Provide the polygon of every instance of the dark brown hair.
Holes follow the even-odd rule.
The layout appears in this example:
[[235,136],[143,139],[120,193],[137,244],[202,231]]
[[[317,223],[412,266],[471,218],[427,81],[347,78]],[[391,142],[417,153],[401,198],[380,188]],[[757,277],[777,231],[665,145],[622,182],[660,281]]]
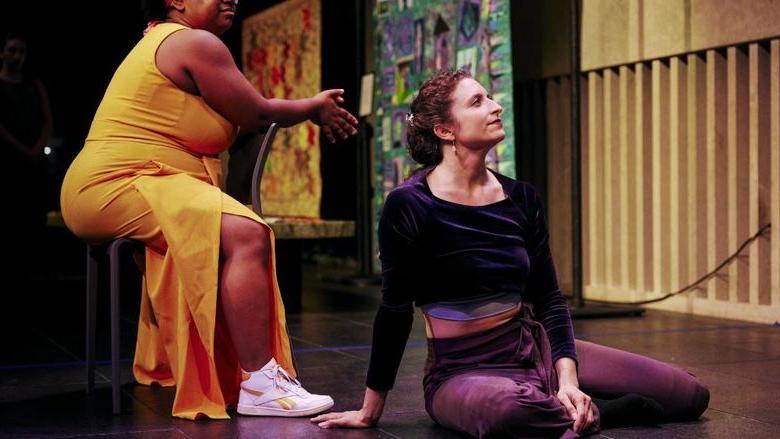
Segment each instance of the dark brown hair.
[[432,129],[435,125],[447,123],[451,121],[450,107],[452,102],[452,94],[457,84],[461,79],[471,77],[470,72],[463,70],[444,70],[437,73],[423,83],[417,95],[411,105],[411,119],[408,123],[407,136],[408,152],[415,161],[426,167],[438,165],[442,161],[441,142]]
[[164,0],[141,0],[141,5],[144,16],[145,21],[163,21],[167,18],[167,14],[168,8],[166,5]]

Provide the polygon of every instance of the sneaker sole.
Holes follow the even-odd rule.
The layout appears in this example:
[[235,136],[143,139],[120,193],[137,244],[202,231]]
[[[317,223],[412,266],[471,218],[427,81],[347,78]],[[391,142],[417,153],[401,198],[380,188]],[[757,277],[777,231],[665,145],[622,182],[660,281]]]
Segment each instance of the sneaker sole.
[[237,405],[237,412],[242,415],[261,416],[286,417],[300,417],[314,415],[329,409],[335,404],[332,400],[327,403],[319,406],[304,409],[294,410],[288,410],[280,408],[262,407],[247,405]]

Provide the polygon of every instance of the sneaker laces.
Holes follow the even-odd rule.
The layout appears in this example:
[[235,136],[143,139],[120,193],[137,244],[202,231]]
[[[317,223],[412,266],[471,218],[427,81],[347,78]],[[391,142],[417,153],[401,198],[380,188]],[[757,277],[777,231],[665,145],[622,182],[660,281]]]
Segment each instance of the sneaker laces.
[[274,388],[287,392],[295,393],[300,396],[308,396],[309,394],[302,386],[298,380],[290,376],[280,365],[276,364],[272,369],[268,371],[270,373],[273,383]]

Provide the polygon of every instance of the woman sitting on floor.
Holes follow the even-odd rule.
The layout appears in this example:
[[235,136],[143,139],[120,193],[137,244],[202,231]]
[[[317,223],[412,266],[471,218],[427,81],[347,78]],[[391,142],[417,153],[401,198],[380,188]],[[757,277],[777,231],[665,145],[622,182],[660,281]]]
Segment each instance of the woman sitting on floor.
[[570,437],[597,432],[600,426],[698,418],[708,406],[709,392],[694,376],[680,369],[646,357],[574,339],[571,318],[565,298],[560,293],[550,252],[542,201],[532,186],[489,170],[484,163],[488,151],[506,137],[501,120],[502,109],[470,75],[463,71],[444,71],[425,82],[412,104],[408,125],[409,152],[416,161],[426,166],[389,194],[380,219],[379,238],[384,293],[376,319],[363,408],[358,411],[325,414],[311,419],[321,427],[371,427],[379,421],[387,394],[393,385],[412,324],[414,303],[422,309],[425,319],[429,353],[423,384],[427,413],[442,426],[475,436]]

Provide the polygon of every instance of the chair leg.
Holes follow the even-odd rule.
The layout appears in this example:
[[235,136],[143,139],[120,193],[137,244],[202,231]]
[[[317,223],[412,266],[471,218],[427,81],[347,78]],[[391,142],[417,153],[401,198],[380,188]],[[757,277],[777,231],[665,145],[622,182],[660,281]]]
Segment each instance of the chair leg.
[[120,305],[119,301],[120,297],[120,251],[123,244],[130,241],[123,239],[117,239],[109,247],[110,273],[110,305],[111,335],[111,371],[113,412],[115,415],[120,413],[121,409],[120,404],[120,360],[119,356],[120,352]]
[[97,290],[98,274],[97,257],[92,246],[87,245],[86,272],[86,350],[87,386],[87,393],[94,391],[95,373],[95,349],[96,327],[96,308]]

